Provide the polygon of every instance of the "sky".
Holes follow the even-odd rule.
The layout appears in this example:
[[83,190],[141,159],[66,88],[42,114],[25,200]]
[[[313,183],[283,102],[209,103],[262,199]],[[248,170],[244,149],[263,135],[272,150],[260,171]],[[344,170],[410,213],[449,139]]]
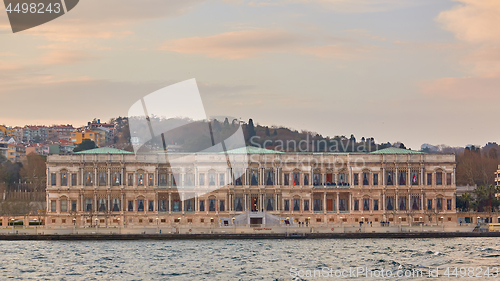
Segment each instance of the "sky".
[[126,116],[130,107],[144,96],[167,86],[190,79],[196,78],[207,116],[231,116],[269,126],[276,125],[317,132],[325,136],[343,135],[360,137],[374,137],[377,142],[402,142],[408,147],[418,150],[423,143],[463,146],[470,144],[483,145],[490,141],[497,141],[499,133],[495,128],[500,85],[500,1],[495,0],[159,0],[83,0],[67,14],[46,24],[18,33],[12,33],[6,12],[0,10],[0,123],[12,126],[30,124],[73,124],[78,127],[95,118],[108,121],[110,117]]

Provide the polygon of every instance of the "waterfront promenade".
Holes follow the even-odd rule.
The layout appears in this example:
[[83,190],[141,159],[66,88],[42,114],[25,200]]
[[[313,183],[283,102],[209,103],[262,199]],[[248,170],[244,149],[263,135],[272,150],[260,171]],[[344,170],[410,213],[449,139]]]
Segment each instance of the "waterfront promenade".
[[468,233],[472,234],[476,225],[472,224],[454,225],[456,224],[410,226],[406,225],[400,225],[382,226],[379,224],[372,226],[364,225],[362,226],[350,224],[327,224],[329,225],[303,226],[265,225],[202,226],[184,225],[163,225],[155,227],[114,227],[60,227],[38,226],[9,226],[0,228],[0,235],[117,235],[176,235],[180,236],[193,235],[206,235],[211,236],[224,235],[271,236],[275,235],[282,236],[291,236],[330,235],[334,234],[337,235],[384,234],[419,233],[424,236],[428,234],[459,233]]

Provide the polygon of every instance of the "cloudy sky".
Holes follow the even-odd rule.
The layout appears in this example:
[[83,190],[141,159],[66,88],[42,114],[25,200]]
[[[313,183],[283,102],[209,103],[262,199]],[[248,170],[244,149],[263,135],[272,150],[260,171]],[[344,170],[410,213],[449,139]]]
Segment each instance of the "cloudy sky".
[[84,0],[67,15],[36,28],[12,34],[6,12],[0,12],[0,122],[9,125],[68,123],[81,125],[94,118],[105,120],[120,115],[125,117],[131,105],[143,96],[171,84],[193,78],[197,80],[208,115],[227,115],[246,120],[250,118],[263,125],[281,125],[318,132],[324,135],[349,135],[373,137],[379,142],[400,141],[415,149],[424,143],[456,145],[481,144],[499,139],[496,124],[500,84],[500,0],[181,0]]

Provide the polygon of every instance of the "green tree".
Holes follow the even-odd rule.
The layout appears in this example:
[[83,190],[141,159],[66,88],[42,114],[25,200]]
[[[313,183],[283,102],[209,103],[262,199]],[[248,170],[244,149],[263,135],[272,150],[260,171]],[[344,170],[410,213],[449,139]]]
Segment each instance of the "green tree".
[[247,138],[250,139],[254,136],[256,136],[256,133],[255,128],[253,122],[252,118],[251,120],[250,118],[247,127],[246,125],[247,129]]
[[74,152],[78,152],[92,149],[97,148],[95,142],[89,139],[84,139],[82,142],[75,147]]

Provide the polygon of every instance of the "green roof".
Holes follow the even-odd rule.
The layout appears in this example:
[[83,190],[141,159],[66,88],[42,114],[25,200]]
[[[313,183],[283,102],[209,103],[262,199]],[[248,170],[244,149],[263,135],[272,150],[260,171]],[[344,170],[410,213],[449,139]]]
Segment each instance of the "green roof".
[[247,146],[248,147],[243,147],[230,150],[227,151],[227,153],[234,154],[272,154],[283,153],[283,152],[272,150],[262,148]]
[[77,152],[74,154],[133,154],[133,152],[131,152],[114,148],[108,147],[102,147],[100,148],[99,148]]
[[405,149],[400,148],[390,147],[391,148],[387,148],[371,152],[369,153],[372,154],[423,154],[423,152]]

